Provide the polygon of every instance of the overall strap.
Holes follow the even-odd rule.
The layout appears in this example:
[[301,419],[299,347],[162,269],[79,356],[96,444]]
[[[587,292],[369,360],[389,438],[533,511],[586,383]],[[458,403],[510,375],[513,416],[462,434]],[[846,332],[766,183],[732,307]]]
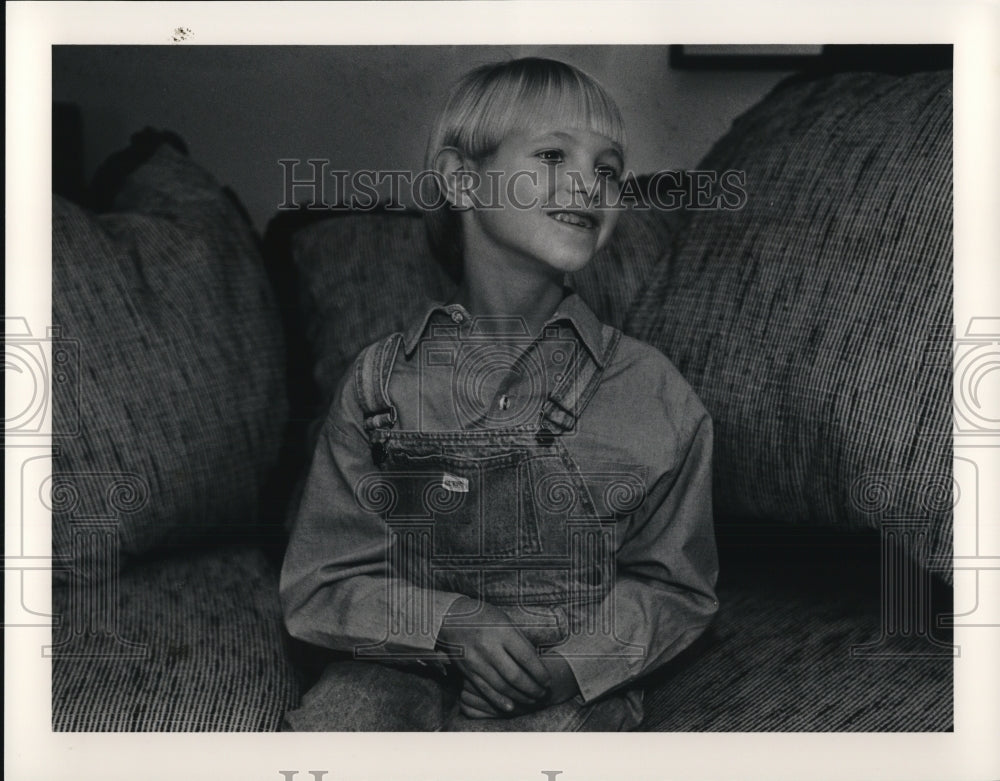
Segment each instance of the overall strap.
[[397,421],[397,410],[388,396],[388,383],[402,339],[402,334],[394,333],[388,337],[365,348],[360,354],[355,365],[355,387],[364,417],[364,428],[370,437],[375,430],[391,428]]
[[[541,426],[543,432],[547,430],[555,434],[572,430],[600,383],[603,371],[586,348],[581,345],[575,352],[573,364],[552,390],[541,412]],[[613,357],[622,335],[620,330],[605,324],[602,328],[602,365],[607,366]]]

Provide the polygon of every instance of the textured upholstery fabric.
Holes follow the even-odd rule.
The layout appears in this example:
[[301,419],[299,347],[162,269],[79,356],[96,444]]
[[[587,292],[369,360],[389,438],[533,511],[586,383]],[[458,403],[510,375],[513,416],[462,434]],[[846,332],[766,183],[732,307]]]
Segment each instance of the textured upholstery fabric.
[[[315,356],[315,376],[326,400],[331,398],[338,379],[359,350],[375,339],[406,327],[427,298],[443,300],[452,294],[454,285],[431,256],[422,222],[417,215],[384,213],[357,214],[324,220],[297,231],[292,240],[293,259],[300,274],[300,297],[305,313],[305,330]],[[577,291],[604,322],[620,326],[631,301],[650,274],[668,240],[668,229],[660,213],[650,209],[622,211],[613,239],[572,282]]]
[[926,72],[903,76],[855,73],[787,81],[739,119],[699,166],[702,170],[745,170],[747,201],[741,210],[691,212],[671,253],[629,315],[626,331],[663,349],[692,384],[716,422],[715,474],[717,516],[876,527],[894,517],[925,524],[927,544],[913,549],[919,558],[939,557],[950,565],[952,525],[950,333],[952,320],[951,72]]
[[422,221],[418,215],[387,212],[341,216],[323,220],[299,231],[292,238],[293,259],[300,276],[298,281],[306,334],[313,353],[315,378],[327,403],[331,400],[338,380],[356,354],[365,346],[376,339],[403,328],[414,317],[427,298],[444,298],[451,294],[452,284],[430,254]]
[[[94,215],[60,198],[53,197],[53,321],[79,349],[79,362],[67,364],[68,380],[55,384],[55,431],[70,430],[78,414],[80,434],[59,439],[52,487],[53,553],[69,561],[77,576],[108,576],[114,561],[170,543],[188,542],[225,531],[243,537],[260,518],[263,488],[278,456],[287,419],[281,323],[252,232],[226,194],[205,172],[169,146],[162,146],[123,183],[112,214]],[[78,522],[90,518],[118,522],[117,547],[87,543],[87,529]]]
[[742,530],[740,542],[720,536],[720,613],[704,637],[655,675],[646,697],[645,731],[864,731],[933,732],[953,730],[953,661],[950,629],[936,629],[937,619],[951,613],[950,589],[898,556],[913,591],[900,603],[887,604],[879,573],[880,539],[853,532],[789,530],[775,523]]
[[668,246],[671,233],[669,215],[653,208],[643,209],[622,210],[611,242],[581,271],[573,275],[572,284],[602,322],[621,328],[632,303],[653,272],[654,266],[663,256],[663,250]]
[[297,705],[298,683],[285,649],[277,589],[277,570],[259,550],[233,547],[214,551],[194,550],[142,562],[108,582],[78,589],[56,589],[53,595],[53,610],[61,619],[53,634],[55,649],[52,671],[53,730],[62,731],[276,731],[285,710]]

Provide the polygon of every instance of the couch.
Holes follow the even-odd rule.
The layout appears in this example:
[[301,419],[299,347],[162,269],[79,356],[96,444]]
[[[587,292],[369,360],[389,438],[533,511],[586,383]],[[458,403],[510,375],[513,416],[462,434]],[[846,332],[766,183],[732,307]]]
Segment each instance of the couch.
[[[703,637],[647,680],[645,731],[948,731],[952,729],[951,560],[951,72],[857,73],[799,75],[786,80],[733,124],[697,168],[734,173],[738,200],[700,210],[695,176],[641,178],[644,204],[624,212],[614,241],[572,283],[601,317],[666,352],[695,388],[716,421],[714,489],[720,562],[719,615]],[[340,375],[361,346],[402,326],[423,298],[447,296],[452,283],[426,251],[420,214],[390,210],[278,213],[258,238],[235,197],[188,157],[181,138],[148,130],[101,167],[90,186],[57,193],[53,201],[53,322],[80,353],[54,387],[53,532],[53,729],[59,731],[271,731],[297,702],[310,674],[310,653],[284,633],[276,594],[282,549],[317,426]]]

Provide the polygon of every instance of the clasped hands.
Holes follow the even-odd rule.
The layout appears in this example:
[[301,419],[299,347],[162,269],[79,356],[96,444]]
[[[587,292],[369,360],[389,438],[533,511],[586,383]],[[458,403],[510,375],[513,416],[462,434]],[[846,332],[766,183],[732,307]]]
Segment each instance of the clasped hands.
[[[462,595],[452,604],[439,631],[438,647],[447,654],[463,675],[464,681],[458,707],[467,718],[491,718],[516,716],[566,701],[579,692],[575,677],[565,659],[555,653],[540,655],[532,644],[501,609]],[[463,625],[447,619],[475,613],[476,626]]]

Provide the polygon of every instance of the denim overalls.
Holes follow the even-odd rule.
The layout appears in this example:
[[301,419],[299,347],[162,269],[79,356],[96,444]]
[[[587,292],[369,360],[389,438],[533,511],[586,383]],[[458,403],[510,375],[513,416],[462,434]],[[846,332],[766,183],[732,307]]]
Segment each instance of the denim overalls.
[[[479,425],[457,431],[398,430],[397,410],[387,391],[403,336],[395,334],[363,350],[355,365],[356,392],[361,403],[374,469],[356,486],[356,501],[385,520],[390,563],[398,581],[416,586],[388,596],[398,609],[386,632],[401,631],[401,621],[431,629],[430,604],[420,604],[419,595],[438,590],[478,597],[502,609],[535,646],[557,648],[572,633],[610,631],[610,618],[602,606],[615,580],[615,526],[606,492],[632,493],[637,506],[644,487],[590,474],[586,479],[564,444],[600,383],[603,370],[581,343],[553,354],[557,371],[547,382],[550,391],[536,410],[512,411],[505,421],[506,386],[497,388]],[[305,699],[295,729],[309,729],[305,712],[321,695],[329,707],[361,697],[391,718],[385,727],[366,720],[364,726],[340,725],[339,729],[560,730],[618,730],[636,727],[642,718],[641,691],[634,689],[608,695],[585,705],[581,698],[515,718],[474,720],[459,715],[452,701],[432,689],[434,663],[382,653],[382,643],[355,650],[355,658],[379,660],[335,663]],[[487,339],[451,342],[468,357],[488,362],[500,352]],[[603,365],[607,367],[617,348],[622,332],[605,325],[602,330]],[[403,701],[414,697],[414,688],[426,690],[427,708],[411,704],[416,722],[398,722]],[[511,376],[531,370],[535,339],[518,357]],[[370,686],[409,687],[394,704],[392,694],[373,695]],[[367,690],[352,693],[350,679]],[[459,376],[455,393],[463,393]]]

